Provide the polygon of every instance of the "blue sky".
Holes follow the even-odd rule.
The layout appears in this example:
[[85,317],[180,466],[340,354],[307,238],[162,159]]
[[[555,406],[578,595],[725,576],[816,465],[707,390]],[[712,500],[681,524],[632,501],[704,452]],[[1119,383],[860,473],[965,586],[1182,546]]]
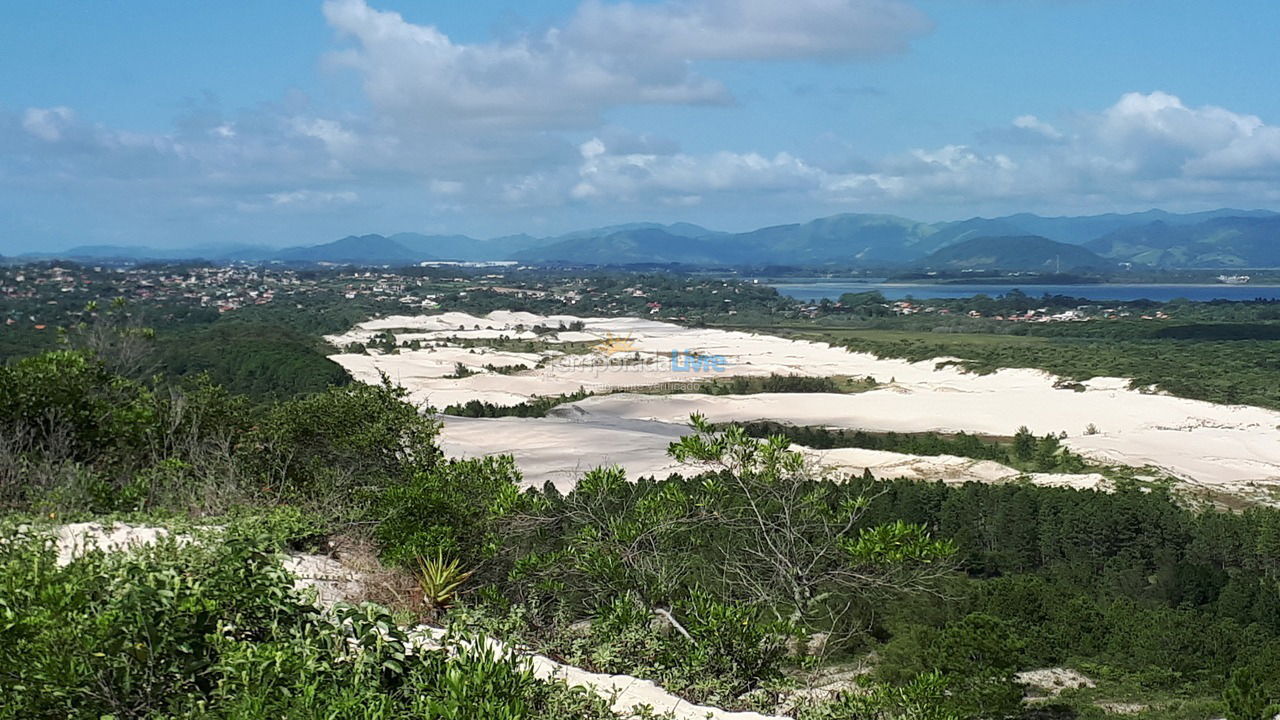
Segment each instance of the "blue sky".
[[293,2],[78,2],[7,3],[0,16],[0,253],[104,243],[170,246],[209,243],[308,244],[364,232],[555,233],[586,226],[637,220],[686,221],[733,230],[845,212],[887,212],[928,220],[1025,211],[1054,214],[1231,206],[1280,208],[1280,3],[1268,0],[1222,3],[1160,0],[670,0],[659,2],[413,2],[390,0],[300,0]]

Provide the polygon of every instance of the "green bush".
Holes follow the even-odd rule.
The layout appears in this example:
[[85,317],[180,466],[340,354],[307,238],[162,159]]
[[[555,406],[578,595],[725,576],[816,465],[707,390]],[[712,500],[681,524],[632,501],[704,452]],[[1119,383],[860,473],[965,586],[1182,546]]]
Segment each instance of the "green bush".
[[126,717],[143,715],[142,711],[175,712],[183,708],[182,701],[203,696],[219,683],[220,637],[253,643],[296,630],[311,620],[311,612],[292,593],[292,580],[273,557],[235,539],[215,547],[182,547],[170,540],[136,553],[93,553],[64,567],[58,567],[51,547],[40,536],[10,533],[0,541],[0,616],[3,620],[5,642],[0,643],[0,676],[13,697],[6,705],[15,717]]
[[387,561],[413,568],[419,558],[432,557],[442,553],[471,565],[493,558],[498,553],[499,521],[518,503],[519,495],[516,484],[520,476],[510,456],[491,456],[479,459],[443,461],[417,471],[400,483],[386,487],[377,497],[374,513],[379,520],[375,532]]
[[6,530],[0,540],[0,718],[262,718],[266,717],[399,719],[522,720],[551,717],[581,720],[613,718],[603,701],[583,691],[537,680],[526,662],[493,652],[474,639],[453,638],[442,651],[423,650],[377,606],[340,607],[332,620],[301,602],[276,557],[241,539],[181,546],[171,541],[131,553],[93,553],[59,568],[50,543],[36,534]]
[[32,451],[59,452],[79,460],[91,461],[102,457],[119,460],[142,450],[149,435],[157,430],[156,412],[152,394],[141,384],[113,374],[99,361],[84,352],[60,350],[22,359],[11,365],[0,366],[0,430],[6,435],[25,434],[30,438]]
[[372,501],[378,491],[391,486],[436,463],[441,453],[434,443],[439,425],[405,400],[408,392],[385,381],[380,385],[354,385],[328,388],[325,392],[301,396],[272,406],[243,440],[241,454],[246,472],[262,485],[263,493],[278,500],[317,503],[330,507],[359,507]]

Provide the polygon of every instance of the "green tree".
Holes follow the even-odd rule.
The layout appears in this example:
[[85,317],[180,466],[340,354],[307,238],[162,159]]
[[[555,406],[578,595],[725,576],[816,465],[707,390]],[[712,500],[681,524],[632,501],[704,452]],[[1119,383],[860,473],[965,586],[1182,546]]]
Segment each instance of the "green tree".
[[78,459],[87,460],[103,456],[123,457],[143,446],[148,435],[155,430],[155,405],[152,393],[141,384],[112,373],[103,362],[86,352],[59,350],[22,359],[12,365],[0,367],[0,427],[13,436],[29,436],[37,449],[64,452]]
[[1280,713],[1280,703],[1273,702],[1275,695],[1267,689],[1266,684],[1275,685],[1275,675],[1269,676],[1260,670],[1252,668],[1242,668],[1233,672],[1227,686],[1223,692],[1223,700],[1226,705],[1226,720],[1269,720]]
[[380,490],[413,477],[414,473],[434,466],[441,454],[435,443],[439,424],[406,400],[408,392],[384,378],[381,385],[356,384],[329,388],[323,392],[294,398],[271,407],[244,440],[243,457],[246,469],[268,495],[282,500],[310,502],[338,510],[358,510],[369,505]]
[[1021,426],[1014,436],[1011,452],[1014,459],[1018,461],[1025,462],[1031,460],[1034,455],[1036,448],[1036,438],[1026,426]]

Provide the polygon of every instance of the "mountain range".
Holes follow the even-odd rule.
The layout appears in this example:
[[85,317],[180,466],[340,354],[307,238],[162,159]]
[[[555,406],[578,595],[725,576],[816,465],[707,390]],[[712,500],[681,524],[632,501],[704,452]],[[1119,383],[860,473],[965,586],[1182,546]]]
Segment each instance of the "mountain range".
[[1156,209],[1140,213],[1048,218],[1027,213],[999,217],[928,223],[891,215],[871,214],[839,214],[802,223],[772,226],[739,233],[718,232],[691,223],[634,223],[587,229],[545,238],[522,234],[481,240],[463,235],[373,234],[346,237],[329,242],[278,249],[246,245],[209,246],[170,250],[123,246],[82,246],[59,253],[23,256],[136,261],[194,259],[219,262],[246,261],[303,264],[403,265],[429,261],[514,261],[531,264],[615,265],[639,264],[837,266],[900,268],[1040,270],[1105,269],[1125,264],[1158,268],[1247,268],[1280,267],[1280,212],[1222,209],[1181,215]]

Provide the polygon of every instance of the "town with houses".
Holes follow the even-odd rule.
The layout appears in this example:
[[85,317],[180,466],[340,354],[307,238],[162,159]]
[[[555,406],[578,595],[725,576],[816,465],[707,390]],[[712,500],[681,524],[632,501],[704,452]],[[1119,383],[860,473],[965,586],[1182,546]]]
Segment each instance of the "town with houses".
[[[1082,305],[1076,308],[1055,312],[1046,307],[1029,310],[1023,313],[1013,313],[985,315],[979,310],[971,309],[963,313],[966,317],[977,318],[987,317],[998,321],[1048,323],[1057,322],[1079,322],[1100,319],[1115,319],[1133,317],[1133,313],[1127,309],[1097,305]],[[900,300],[888,304],[893,314],[903,316],[923,314],[953,315],[958,313],[950,308],[933,306],[910,300]],[[1161,320],[1170,319],[1170,315],[1161,309],[1149,314],[1141,314],[1136,316],[1143,320]]]
[[[18,325],[37,330],[56,327],[76,318],[88,301],[119,298],[140,305],[167,303],[220,314],[281,301],[299,303],[322,295],[338,300],[420,311],[437,309],[445,296],[464,301],[473,293],[573,307],[590,295],[594,306],[607,299],[606,307],[624,304],[641,313],[658,317],[668,303],[662,288],[631,286],[601,289],[588,282],[562,283],[519,267],[460,268],[452,265],[394,270],[323,269],[307,270],[267,266],[87,266],[65,263],[0,267],[0,318],[5,326]],[[1145,320],[1164,320],[1170,317],[1163,309],[1143,313],[1120,307],[1091,304],[1068,309],[1039,308],[1016,313],[985,313],[977,309],[959,309],[921,300],[904,299],[882,302],[882,309],[896,316],[963,316],[1021,323],[1079,322],[1135,317]],[[703,280],[680,290],[702,292],[729,317],[737,313],[729,286]],[[844,310],[840,302],[791,306],[798,316],[812,318]]]

